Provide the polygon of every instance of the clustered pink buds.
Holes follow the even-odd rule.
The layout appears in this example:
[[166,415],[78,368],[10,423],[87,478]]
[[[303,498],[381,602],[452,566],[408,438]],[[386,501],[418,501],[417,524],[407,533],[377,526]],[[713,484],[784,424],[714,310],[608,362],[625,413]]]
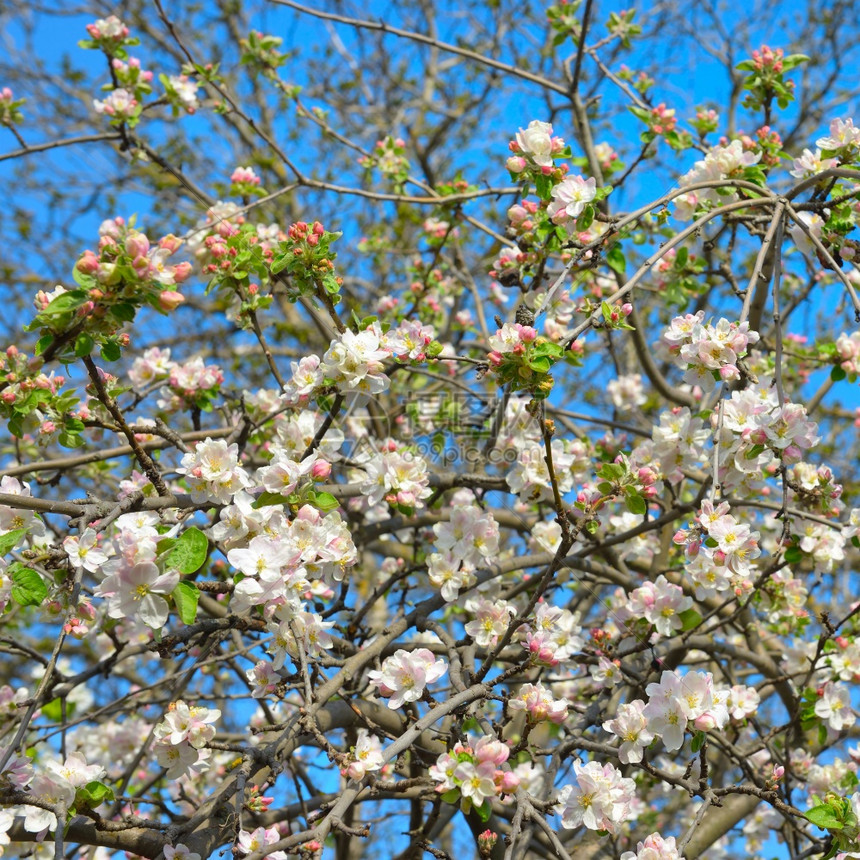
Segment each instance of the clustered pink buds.
[[769,70],[776,74],[780,74],[783,70],[783,62],[784,52],[782,48],[775,51],[766,45],[762,45],[759,50],[752,50],[752,58],[757,71],[765,71]]
[[660,135],[665,134],[674,130],[677,124],[676,109],[668,109],[664,103],[660,103],[656,107],[651,109],[650,129],[656,134]]
[[[298,242],[305,242],[312,247],[318,245],[321,236],[325,233],[325,229],[321,222],[316,221],[310,226],[306,222],[300,221],[291,225],[288,231],[289,238]],[[294,252],[297,256],[303,252],[300,246],[294,247]]]

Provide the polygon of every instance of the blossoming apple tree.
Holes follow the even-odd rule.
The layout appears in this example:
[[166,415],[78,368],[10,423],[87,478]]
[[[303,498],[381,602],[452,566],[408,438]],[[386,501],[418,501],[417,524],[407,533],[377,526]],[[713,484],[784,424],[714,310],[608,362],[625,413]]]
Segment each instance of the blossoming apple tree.
[[[444,40],[432,10],[408,6],[394,23],[274,2],[330,44],[355,81],[357,103],[310,80],[311,99],[331,97],[331,111],[306,100],[277,26],[265,34],[224,3],[224,64],[157,0],[89,20],[78,47],[101,63],[80,118],[69,108],[70,136],[42,139],[28,118],[43,78],[20,73],[0,91],[3,161],[30,165],[76,148],[105,147],[105,165],[153,196],[151,210],[98,213],[89,241],[58,261],[63,274],[38,284],[23,332],[10,294],[9,341],[0,361],[0,409],[6,428],[0,506],[0,853],[40,858],[379,857],[587,858],[860,857],[856,730],[860,662],[858,419],[860,244],[851,236],[860,217],[860,128],[843,109],[826,116],[828,68],[813,56],[764,44],[730,63],[728,107],[672,108],[639,45],[666,26],[665,11],[600,10],[589,0],[539,9],[548,37],[539,68],[518,51],[503,59],[505,6],[475,11],[473,42]],[[500,80],[539,93],[523,117],[512,103],[461,150],[462,172],[443,140],[463,140]],[[188,146],[221,128],[243,160]],[[406,46],[403,66],[370,79],[384,44]],[[301,134],[327,156],[303,163]],[[273,115],[289,111],[296,125],[285,131]]]

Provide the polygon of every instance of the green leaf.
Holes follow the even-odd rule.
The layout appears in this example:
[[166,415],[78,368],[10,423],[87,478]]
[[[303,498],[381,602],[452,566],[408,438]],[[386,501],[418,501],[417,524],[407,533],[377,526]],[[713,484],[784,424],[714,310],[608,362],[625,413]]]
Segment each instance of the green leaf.
[[459,789],[454,788],[447,791],[440,796],[443,802],[451,804],[457,803],[459,799],[460,795]]
[[623,274],[626,268],[626,262],[624,254],[620,246],[616,245],[610,249],[606,255],[606,262],[609,267],[620,274]]
[[576,223],[576,226],[579,231],[584,231],[588,229],[594,221],[595,211],[594,206],[588,203]]
[[678,249],[675,260],[675,269],[681,269],[685,268],[688,260],[689,254],[687,246],[683,246]]
[[[60,722],[63,718],[62,702],[60,698],[56,698],[47,703],[40,708],[40,715],[55,722]],[[74,705],[70,702],[66,702],[66,718],[70,717],[74,710]]]
[[41,605],[48,593],[47,585],[37,571],[20,565],[12,565],[9,569],[12,573],[12,581],[11,596],[14,601],[22,606],[32,605],[37,606]]
[[784,559],[787,563],[792,564],[798,563],[802,560],[803,556],[802,550],[798,546],[794,545],[787,548],[784,554]]
[[254,509],[259,509],[268,506],[289,503],[289,498],[281,494],[265,491],[264,490],[250,506]]
[[6,533],[0,536],[0,556],[4,556],[15,548],[21,543],[22,539],[28,532],[28,528],[19,528]]
[[167,555],[164,562],[166,570],[177,570],[184,574],[191,574],[200,569],[205,562],[208,555],[209,547],[208,538],[197,528],[192,526],[184,531]]
[[847,374],[845,370],[840,366],[834,366],[831,371],[830,378],[833,382],[837,382],[842,380],[846,378]]
[[634,514],[643,515],[647,512],[647,505],[645,501],[635,489],[628,486],[625,490],[625,500],[628,511]]
[[189,625],[193,624],[196,619],[197,610],[200,593],[196,586],[189,582],[179,582],[172,594],[176,608],[180,618],[184,624]]
[[546,201],[551,198],[552,182],[548,176],[540,175],[535,178],[536,193],[542,200]]
[[77,357],[84,357],[90,355],[94,346],[94,340],[89,334],[81,333],[77,338],[75,342],[74,352]]
[[120,359],[122,353],[119,345],[114,340],[108,340],[102,346],[100,352],[102,358],[106,361],[116,361]]
[[87,807],[94,808],[105,802],[111,802],[116,798],[113,789],[101,782],[97,781],[93,781],[77,789],[75,801],[77,806],[86,805]]
[[684,631],[692,629],[699,625],[702,621],[702,617],[698,611],[692,608],[690,608],[678,614],[679,619],[682,621],[682,630]]
[[705,739],[705,735],[703,731],[699,731],[695,733],[691,742],[691,752],[696,753],[700,751],[704,743]]
[[136,313],[135,305],[125,302],[114,305],[110,310],[114,317],[124,322],[129,322],[133,321]]
[[482,806],[474,807],[474,811],[482,822],[486,823],[492,815],[492,807],[488,798],[480,805]]
[[51,301],[47,307],[38,315],[42,317],[57,315],[76,309],[89,301],[89,292],[85,290],[73,290],[62,294]]
[[829,805],[821,805],[813,808],[805,813],[807,819],[817,826],[823,829],[842,829],[843,825],[836,816],[833,808]]
[[315,492],[315,506],[322,511],[327,513],[328,512],[336,509],[340,504],[336,497],[330,493],[326,492]]
[[49,347],[50,347],[54,340],[54,334],[46,334],[38,340],[34,352],[35,355],[40,355]]

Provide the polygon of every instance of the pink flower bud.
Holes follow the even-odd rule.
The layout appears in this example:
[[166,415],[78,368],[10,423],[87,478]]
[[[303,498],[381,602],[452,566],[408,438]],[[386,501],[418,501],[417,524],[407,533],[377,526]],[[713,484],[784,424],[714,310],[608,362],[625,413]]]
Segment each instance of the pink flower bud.
[[184,297],[181,293],[171,290],[166,290],[161,292],[158,299],[160,308],[165,311],[172,311],[185,301]]
[[717,722],[713,714],[709,712],[705,712],[694,720],[694,727],[699,731],[709,731],[713,729],[717,726]]
[[86,250],[75,266],[82,274],[95,274],[99,267],[99,263],[98,259],[92,251]]
[[506,160],[506,166],[509,171],[514,174],[518,174],[524,171],[526,167],[526,160],[520,156],[512,156]]
[[174,281],[178,284],[183,282],[188,278],[192,271],[192,264],[186,261],[179,263],[173,267],[173,271]]
[[150,249],[150,244],[148,239],[143,233],[133,233],[126,238],[125,245],[126,252],[133,258],[141,257],[145,257],[148,253]]
[[624,316],[628,316],[632,313],[633,309],[632,303],[627,302],[629,303],[625,303],[621,306],[621,310]]
[[497,766],[507,761],[510,754],[510,749],[507,744],[489,736],[485,736],[476,743],[474,750],[479,763],[492,762]]
[[181,246],[182,242],[179,238],[172,234],[168,234],[160,239],[158,244],[160,248],[168,251],[171,253],[175,253]]
[[312,465],[311,474],[314,480],[325,480],[330,476],[332,469],[331,464],[323,460],[318,460]]

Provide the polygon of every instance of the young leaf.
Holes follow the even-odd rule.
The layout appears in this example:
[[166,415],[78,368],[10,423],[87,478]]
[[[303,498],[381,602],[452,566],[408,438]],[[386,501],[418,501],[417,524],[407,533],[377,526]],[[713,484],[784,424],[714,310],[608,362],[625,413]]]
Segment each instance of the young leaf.
[[28,530],[25,528],[20,528],[6,533],[0,536],[0,556],[4,556],[18,546],[22,541]]
[[189,582],[179,582],[171,595],[174,600],[178,614],[183,623],[187,625],[193,624],[196,619],[197,609],[200,593],[196,586]]
[[606,254],[606,261],[609,267],[620,274],[623,274],[626,268],[626,262],[624,254],[620,246],[615,244]]
[[184,574],[193,574],[205,563],[208,553],[209,546],[208,539],[198,528],[192,526],[184,531],[168,554],[165,559],[165,570],[177,570]]
[[13,565],[8,569],[12,574],[12,581],[11,596],[14,601],[22,606],[32,605],[37,606],[41,605],[48,593],[47,585],[37,571],[20,565]]

